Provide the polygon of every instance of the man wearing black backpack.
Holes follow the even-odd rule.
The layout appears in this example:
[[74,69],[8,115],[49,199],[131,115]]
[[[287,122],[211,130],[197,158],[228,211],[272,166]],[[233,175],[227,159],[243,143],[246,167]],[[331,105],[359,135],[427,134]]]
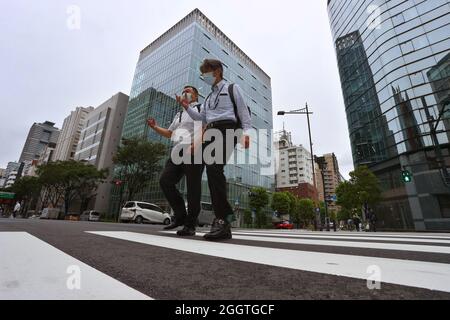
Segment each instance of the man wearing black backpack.
[[[230,157],[238,141],[236,134],[236,130],[242,129],[243,133],[240,139],[243,148],[248,149],[250,145],[249,131],[251,128],[251,119],[249,110],[245,103],[241,90],[237,84],[229,84],[223,77],[223,66],[220,61],[212,59],[205,59],[200,68],[204,81],[213,89],[205,100],[201,112],[197,112],[195,109],[189,108],[189,104],[178,96],[177,99],[186,110],[193,120],[200,121],[206,126],[205,135],[208,135],[208,130],[218,130],[222,134],[223,144],[223,157],[216,156],[214,152],[212,153],[213,163],[206,163],[207,174],[212,203],[216,218],[211,229],[211,232],[205,235],[205,240],[220,240],[232,238],[231,228],[230,223],[233,216],[233,210],[227,198],[227,189],[226,178],[224,172],[224,168]],[[227,134],[233,134],[234,138],[234,145],[227,148]],[[216,140],[212,137],[211,141],[204,142],[204,150]]]
[[[194,236],[198,217],[201,209],[201,181],[204,168],[204,164],[197,164],[192,160],[179,163],[173,159],[171,155],[167,162],[160,179],[160,185],[164,194],[175,214],[175,220],[168,226],[163,229],[168,230],[172,230],[184,225],[184,229],[177,231],[177,236]],[[196,133],[195,123],[187,113],[182,110],[176,114],[172,123],[168,129],[159,127],[154,118],[148,119],[148,125],[160,135],[171,139],[173,147],[172,151],[179,153],[179,151],[189,150]],[[194,87],[190,86],[186,86],[183,91],[183,100],[188,104],[188,108],[200,112],[201,104],[198,103],[198,90]],[[186,177],[187,195],[188,207],[186,211],[185,201],[176,186],[184,176]],[[202,126],[201,125],[199,134],[201,135]],[[184,143],[188,147],[182,147]]]

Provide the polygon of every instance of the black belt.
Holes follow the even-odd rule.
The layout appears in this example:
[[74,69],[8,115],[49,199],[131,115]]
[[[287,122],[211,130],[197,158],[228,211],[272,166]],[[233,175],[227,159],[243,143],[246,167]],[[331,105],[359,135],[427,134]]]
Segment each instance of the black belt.
[[213,122],[207,125],[206,129],[221,128],[231,128],[235,129],[237,125],[237,124],[235,121],[231,120],[221,120],[219,121]]

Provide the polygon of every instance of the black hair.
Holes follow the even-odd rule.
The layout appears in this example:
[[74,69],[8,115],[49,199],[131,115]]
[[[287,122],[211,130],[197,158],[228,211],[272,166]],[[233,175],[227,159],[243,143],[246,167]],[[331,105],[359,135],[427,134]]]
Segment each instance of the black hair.
[[189,85],[188,85],[186,86],[185,86],[183,90],[186,89],[191,88],[198,97],[199,95],[198,89],[193,86]]

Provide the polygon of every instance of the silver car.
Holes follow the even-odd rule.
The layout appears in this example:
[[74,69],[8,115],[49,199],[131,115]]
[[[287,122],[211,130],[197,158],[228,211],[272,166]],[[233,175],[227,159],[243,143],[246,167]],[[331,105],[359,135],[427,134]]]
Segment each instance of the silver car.
[[121,222],[134,222],[138,224],[147,223],[156,223],[161,224],[168,225],[172,222],[170,215],[158,206],[154,204],[144,202],[134,201],[130,201],[132,202],[127,202],[122,210],[120,218]]

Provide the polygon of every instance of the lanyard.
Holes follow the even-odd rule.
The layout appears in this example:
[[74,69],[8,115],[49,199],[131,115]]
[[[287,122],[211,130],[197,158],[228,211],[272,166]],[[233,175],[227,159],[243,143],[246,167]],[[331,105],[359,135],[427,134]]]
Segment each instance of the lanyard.
[[215,99],[214,106],[214,108],[211,107],[211,95],[215,92],[211,92],[207,99],[207,103],[210,110],[215,110],[218,106],[220,95],[220,94],[223,90],[226,84],[223,84],[221,88],[219,90]]

